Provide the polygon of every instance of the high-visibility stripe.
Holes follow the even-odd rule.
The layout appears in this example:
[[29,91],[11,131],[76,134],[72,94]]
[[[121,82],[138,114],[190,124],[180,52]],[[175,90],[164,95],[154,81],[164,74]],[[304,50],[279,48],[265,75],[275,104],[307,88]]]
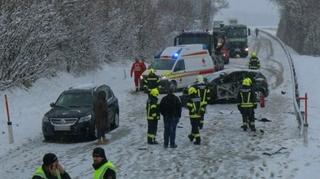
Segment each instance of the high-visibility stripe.
[[198,70],[192,71],[181,73],[177,73],[166,76],[167,78],[174,79],[184,77],[198,75],[202,74],[201,75],[209,74],[215,72],[215,69],[213,68],[209,68],[211,69]]
[[184,57],[196,55],[203,55],[207,54],[207,51],[201,51],[193,53],[189,54],[183,55],[181,56]]
[[244,94],[240,93],[241,98],[241,102],[240,107],[247,108],[253,107],[254,105],[251,101],[250,103],[250,99],[251,93],[248,93],[248,96],[246,101],[245,103],[243,95]]

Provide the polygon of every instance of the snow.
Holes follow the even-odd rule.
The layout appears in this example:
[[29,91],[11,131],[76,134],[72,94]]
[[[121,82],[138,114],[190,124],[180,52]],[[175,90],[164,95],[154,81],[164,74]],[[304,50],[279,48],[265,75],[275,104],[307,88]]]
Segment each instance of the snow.
[[[45,112],[49,110],[49,103],[54,102],[62,91],[72,86],[107,83],[111,87],[119,100],[120,110],[120,127],[108,134],[109,144],[101,146],[105,149],[108,158],[116,165],[118,178],[173,178],[297,178],[320,178],[318,170],[320,166],[320,143],[319,139],[320,121],[317,117],[319,116],[319,85],[318,81],[320,61],[319,57],[302,56],[291,52],[297,72],[300,96],[308,92],[308,114],[309,126],[302,135],[298,129],[292,103],[293,91],[292,81],[286,57],[278,43],[262,34],[259,38],[252,37],[250,40],[251,48],[256,50],[261,60],[262,71],[268,78],[270,94],[267,99],[266,107],[256,109],[256,115],[257,119],[266,118],[272,122],[256,122],[257,129],[263,130],[264,134],[259,133],[255,136],[240,130],[241,118],[235,104],[217,104],[208,106],[204,127],[201,131],[202,145],[196,146],[188,141],[187,136],[190,131],[190,123],[185,109],[178,125],[176,138],[178,149],[164,149],[161,144],[157,146],[150,146],[146,144],[146,131],[145,104],[147,97],[144,93],[133,94],[133,81],[128,75],[130,63],[117,63],[104,65],[100,70],[86,74],[81,77],[74,77],[66,73],[61,73],[50,79],[40,79],[28,90],[18,88],[0,92],[2,98],[4,94],[8,95],[11,119],[13,123],[14,143],[8,144],[6,115],[5,110],[0,116],[0,178],[30,178],[35,170],[42,162],[42,156],[48,152],[56,153],[60,162],[73,178],[92,178],[93,169],[91,155],[92,149],[96,146],[94,141],[85,141],[77,143],[53,142],[49,143],[43,142],[41,130],[41,120]],[[230,64],[225,68],[242,67],[248,59],[239,58],[230,60]],[[159,142],[163,144],[163,121],[159,120],[157,138]],[[0,108],[5,109],[3,101],[0,105]],[[234,5],[235,1],[229,1]]]
[[269,0],[228,0],[229,4],[229,8],[219,12],[215,18],[215,20],[222,20],[226,23],[232,18],[236,18],[238,19],[238,23],[250,25],[248,26],[277,26],[279,21],[279,13],[276,5]]

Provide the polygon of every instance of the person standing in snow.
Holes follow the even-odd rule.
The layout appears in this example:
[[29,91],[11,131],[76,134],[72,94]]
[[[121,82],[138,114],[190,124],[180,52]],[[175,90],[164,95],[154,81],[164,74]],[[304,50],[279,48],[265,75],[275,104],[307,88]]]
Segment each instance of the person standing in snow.
[[93,109],[95,117],[95,126],[97,130],[97,144],[106,144],[107,142],[106,138],[105,137],[106,130],[108,129],[108,114],[106,98],[106,93],[103,91],[99,91],[97,95],[97,99],[95,101],[93,105]]
[[96,147],[93,151],[92,155],[93,161],[93,165],[92,165],[95,171],[94,170],[93,178],[96,179],[116,179],[116,171],[115,167],[112,162],[107,160],[104,149],[100,147]]
[[201,116],[205,111],[201,103],[201,100],[197,92],[196,88],[192,87],[189,87],[188,90],[188,96],[187,107],[189,111],[191,126],[191,134],[188,135],[188,137],[191,142],[195,139],[194,145],[200,145],[201,141],[201,139],[199,129],[200,122]]
[[[197,77],[196,84],[192,85],[197,91],[198,95],[200,98],[201,102],[201,106],[206,110],[206,107],[208,102],[211,98],[210,95],[210,90],[207,85],[204,81],[204,79],[202,75],[198,75]],[[199,125],[199,129],[201,129],[203,128],[204,120],[204,116],[205,112],[200,114],[202,115],[201,116]]]
[[260,67],[260,61],[258,57],[257,56],[256,52],[252,52],[251,55],[250,59],[249,60],[249,66],[248,64],[249,69],[251,69],[258,70]]
[[172,148],[176,148],[177,146],[175,142],[176,130],[177,125],[181,116],[182,106],[180,99],[173,93],[174,89],[174,86],[170,86],[168,92],[168,94],[164,97],[162,99],[160,103],[160,112],[163,116],[164,124],[164,147],[167,148],[170,141],[170,147]]
[[249,125],[250,130],[255,132],[256,131],[255,124],[254,113],[254,109],[257,108],[257,105],[255,101],[256,97],[255,93],[252,87],[252,83],[251,79],[247,77],[242,82],[242,86],[239,91],[238,98],[238,109],[240,112],[242,116],[243,124],[241,127],[245,131],[246,131]]
[[137,93],[141,88],[141,80],[140,78],[142,74],[146,69],[146,67],[143,61],[138,59],[139,58],[135,58],[135,62],[132,65],[130,75],[131,73],[131,78],[134,74],[134,80],[136,91]]
[[33,175],[32,179],[71,179],[71,178],[67,172],[64,169],[59,162],[57,156],[53,153],[46,153],[43,158],[43,163],[41,167],[38,167]]
[[146,107],[147,113],[148,128],[147,137],[147,143],[150,144],[158,144],[157,140],[156,142],[156,137],[158,121],[160,118],[160,114],[158,100],[157,96],[159,95],[159,92],[157,88],[153,88],[155,89],[152,89],[148,98]]

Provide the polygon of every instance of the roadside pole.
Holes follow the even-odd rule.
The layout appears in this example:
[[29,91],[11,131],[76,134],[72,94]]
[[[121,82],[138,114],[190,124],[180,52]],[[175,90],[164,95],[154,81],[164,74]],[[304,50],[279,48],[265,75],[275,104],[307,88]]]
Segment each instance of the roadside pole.
[[5,99],[5,104],[7,116],[8,133],[9,140],[9,144],[12,144],[14,141],[13,134],[12,123],[10,119],[9,109],[7,95],[4,95]]
[[308,127],[308,122],[307,117],[308,113],[307,108],[308,99],[307,94],[306,92],[304,97],[299,97],[299,100],[304,100],[305,104],[304,102],[304,108],[305,108],[303,112],[304,116],[304,126],[307,127]]

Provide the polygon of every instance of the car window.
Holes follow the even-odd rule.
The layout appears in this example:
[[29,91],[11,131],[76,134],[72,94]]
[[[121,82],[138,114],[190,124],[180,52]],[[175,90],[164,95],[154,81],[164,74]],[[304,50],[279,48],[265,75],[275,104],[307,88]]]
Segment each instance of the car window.
[[174,72],[178,71],[182,71],[185,70],[185,64],[183,59],[182,59],[178,61],[174,69]]
[[91,93],[89,92],[84,92],[82,93],[77,92],[73,93],[63,93],[63,94],[59,96],[58,100],[56,101],[56,105],[68,107],[79,107],[90,106],[92,105],[93,97]]

